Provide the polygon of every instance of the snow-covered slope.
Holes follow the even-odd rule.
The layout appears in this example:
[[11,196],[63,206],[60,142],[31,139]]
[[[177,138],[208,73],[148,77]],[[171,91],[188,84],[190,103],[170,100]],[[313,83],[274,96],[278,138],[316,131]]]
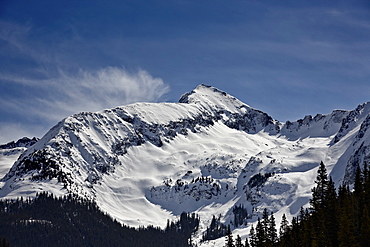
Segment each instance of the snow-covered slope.
[[[233,224],[233,207],[243,205],[248,211],[248,222],[233,231],[243,236],[249,232],[248,228],[265,207],[275,212],[278,221],[283,213],[291,216],[297,214],[301,206],[307,205],[320,161],[325,163],[336,184],[352,181],[355,167],[370,159],[370,131],[370,103],[362,104],[352,111],[336,110],[326,115],[307,116],[295,122],[280,123],[264,113],[213,87],[201,85],[192,91],[182,96],[179,103],[139,103],[93,113],[85,112],[68,117],[57,124],[40,140],[24,152],[2,180],[1,197],[33,196],[40,191],[50,191],[57,195],[68,193],[76,193],[95,200],[102,209],[122,222],[134,226],[154,224],[164,227],[167,220],[176,217],[183,211],[199,213],[202,225],[193,240],[198,241],[214,215],[222,215],[221,222]],[[216,240],[202,245],[224,245],[223,240]]]
[[36,143],[39,139],[35,137],[31,139],[24,137],[15,142],[13,141],[3,145],[0,145],[0,177],[2,177],[6,175],[6,174],[10,169],[14,163],[25,150],[29,147]]

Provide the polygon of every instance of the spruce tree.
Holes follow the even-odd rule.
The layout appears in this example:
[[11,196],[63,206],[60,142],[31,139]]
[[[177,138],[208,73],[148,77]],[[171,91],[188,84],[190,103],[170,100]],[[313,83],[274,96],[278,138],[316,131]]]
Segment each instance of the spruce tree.
[[314,236],[314,240],[315,244],[319,247],[328,245],[327,236],[328,235],[326,221],[325,223],[326,210],[327,206],[328,184],[329,184],[327,175],[326,168],[323,162],[321,161],[317,174],[317,176],[315,181],[316,185],[312,190],[312,198],[310,201],[312,212],[314,230],[313,234]]
[[364,205],[364,208],[362,216],[360,236],[359,239],[360,242],[362,247],[369,246],[370,242],[370,216],[368,208],[368,205]]
[[235,247],[234,244],[234,242],[232,234],[230,227],[230,225],[228,225],[226,240],[226,245],[224,246],[229,247]]
[[246,238],[244,246],[246,247],[250,247],[249,243],[248,238]]
[[351,194],[348,187],[343,185],[339,187],[339,221],[338,219],[339,223],[338,237],[339,247],[348,247],[355,246],[356,242],[354,231],[355,228],[354,223],[354,219],[353,221],[354,216],[351,203]]
[[288,233],[289,229],[289,223],[287,219],[285,213],[284,215],[283,213],[282,218],[279,230],[279,237],[280,239],[285,236],[284,235]]
[[322,210],[324,210],[325,224],[325,228],[327,232],[327,237],[328,237],[327,241],[329,246],[338,246],[338,237],[337,233],[339,229],[338,222],[338,217],[339,211],[337,203],[337,196],[335,186],[331,176],[328,183],[328,188],[326,202],[326,207]]
[[268,241],[268,246],[274,246],[277,241],[277,233],[275,219],[273,214],[271,211],[271,213],[268,226],[268,231],[267,235]]
[[361,172],[361,170],[359,166],[357,166],[355,174],[354,188],[354,192],[355,194],[359,194],[362,193],[363,189],[363,184],[362,180],[363,178]]
[[264,230],[263,224],[260,219],[259,217],[257,222],[256,229],[256,246],[263,246],[265,244],[266,240],[266,234]]
[[256,232],[252,224],[250,231],[249,237],[250,241],[249,239],[250,245],[252,247],[256,247],[257,245],[257,237]]
[[315,181],[316,185],[312,190],[312,199],[310,199],[311,209],[312,207],[313,212],[317,212],[324,206],[328,188],[328,180],[326,168],[323,162],[321,161],[317,174],[316,180]]
[[293,217],[292,220],[291,226],[290,237],[291,245],[294,246],[301,246],[301,240],[299,234],[299,222],[297,217]]
[[235,247],[244,247],[243,243],[242,245],[242,240],[240,236],[238,234],[235,241]]

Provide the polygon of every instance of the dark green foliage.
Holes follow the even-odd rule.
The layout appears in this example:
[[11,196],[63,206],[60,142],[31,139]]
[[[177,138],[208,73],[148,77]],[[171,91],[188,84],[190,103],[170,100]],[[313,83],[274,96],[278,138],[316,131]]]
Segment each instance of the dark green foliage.
[[235,247],[244,247],[243,243],[242,245],[242,240],[240,236],[238,234],[235,241]]
[[249,238],[250,239],[249,242],[251,247],[256,247],[257,245],[257,236],[254,228],[252,224],[250,231]]
[[230,225],[228,225],[227,233],[226,238],[226,243],[225,247],[235,247],[233,237],[230,229]]
[[246,224],[247,222],[248,215],[247,210],[243,207],[245,206],[241,205],[239,206],[235,206],[232,211],[233,211],[234,217],[234,223],[235,227],[238,227]]
[[174,231],[161,230],[160,228],[150,226],[145,228],[141,227],[138,229],[128,227],[119,223],[100,211],[96,204],[88,200],[82,199],[73,195],[69,195],[62,198],[56,198],[49,194],[44,193],[37,195],[36,200],[22,199],[0,201],[0,237],[7,239],[11,246],[170,246],[189,246],[188,241],[192,232],[198,228],[199,218],[194,214],[190,215],[186,213],[182,214],[178,222],[172,223],[175,227]]
[[267,235],[267,246],[274,246],[278,239],[277,234],[275,219],[273,213],[271,213],[268,224]]
[[283,217],[280,228],[280,237],[277,246],[291,246],[314,247],[328,246],[331,247],[361,247],[369,246],[370,240],[370,226],[369,201],[370,196],[369,173],[367,164],[364,165],[363,173],[358,167],[356,173],[353,193],[345,184],[340,186],[337,194],[332,179],[327,177],[326,170],[324,165],[321,161],[316,181],[316,187],[312,189],[311,211],[301,209],[299,217],[293,219],[291,226],[287,226],[285,215]]
[[323,162],[321,162],[319,167],[317,177],[315,182],[317,186],[312,189],[312,198],[310,201],[311,207],[313,212],[319,212],[321,208],[325,206],[326,202],[326,197],[328,185],[328,180],[327,175],[326,168]]
[[265,233],[263,225],[259,217],[258,220],[256,227],[256,246],[260,246],[264,243],[266,239],[265,237]]
[[227,235],[227,229],[226,225],[225,225],[220,222],[220,219],[221,215],[217,220],[215,216],[213,216],[210,226],[209,226],[203,236],[202,240],[204,241],[209,240],[213,240]]
[[245,241],[244,247],[250,247],[248,239],[248,237]]
[[265,208],[263,212],[262,220],[259,218],[255,229],[252,224],[249,237],[249,242],[248,244],[248,239],[246,239],[246,246],[257,247],[270,247],[275,246],[278,239],[277,236],[276,226],[275,219],[272,212],[269,216],[269,214],[266,208]]
[[166,228],[166,232],[176,232],[181,234],[185,236],[189,236],[190,237],[192,233],[196,232],[198,229],[200,218],[194,213],[191,214],[183,212],[180,216],[180,220],[176,223],[172,223],[170,229]]
[[6,239],[0,238],[0,247],[9,247],[10,246]]

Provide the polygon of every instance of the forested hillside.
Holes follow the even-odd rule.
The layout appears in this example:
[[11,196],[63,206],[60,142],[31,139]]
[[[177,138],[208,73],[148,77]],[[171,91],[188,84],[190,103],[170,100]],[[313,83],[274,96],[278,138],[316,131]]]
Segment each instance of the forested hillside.
[[164,230],[150,226],[137,229],[122,225],[110,217],[99,210],[95,203],[72,195],[56,198],[52,194],[42,193],[33,200],[28,199],[6,200],[0,202],[0,237],[7,240],[0,242],[12,246],[154,246],[190,246],[189,240],[191,233],[197,229],[199,222],[199,218],[194,214],[190,215],[183,212],[178,222],[169,222],[168,227]]

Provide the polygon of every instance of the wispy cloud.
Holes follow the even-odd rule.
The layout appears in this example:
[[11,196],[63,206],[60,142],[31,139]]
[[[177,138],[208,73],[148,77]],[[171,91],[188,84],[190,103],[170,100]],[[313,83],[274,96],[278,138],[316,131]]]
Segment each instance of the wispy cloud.
[[25,36],[27,36],[31,30],[31,26],[29,25],[22,25],[12,22],[0,21],[0,28],[1,26],[0,33],[0,39],[7,42],[21,50],[23,50],[23,45],[21,44],[21,40],[23,40]]
[[[21,84],[29,89],[24,94],[25,101],[19,101],[19,99],[0,99],[1,104],[5,105],[12,110],[19,112],[23,110],[23,114],[37,116],[55,121],[59,120],[68,115],[82,111],[95,111],[136,102],[156,102],[169,91],[169,86],[164,83],[162,79],[153,77],[147,71],[142,70],[132,73],[123,68],[113,67],[106,67],[95,72],[80,70],[78,73],[74,74],[59,70],[59,77],[39,80],[26,79],[12,75],[0,75],[0,80]],[[23,104],[27,101],[26,105]]]
[[[1,98],[0,103],[3,109],[18,116],[19,119],[28,120],[24,122],[20,120],[16,123],[2,123],[0,130],[1,135],[0,142],[4,142],[19,138],[25,135],[30,136],[44,134],[51,126],[67,116],[83,111],[96,111],[132,103],[135,102],[157,102],[169,91],[169,87],[162,79],[153,77],[147,71],[142,70],[132,73],[123,68],[113,67],[106,67],[94,72],[81,70],[76,74],[71,74],[60,70],[59,77],[42,80],[37,80],[18,78],[13,75],[0,75],[0,80],[5,80],[9,83],[21,85],[27,89],[23,92],[22,101],[18,98]],[[33,127],[28,122],[40,122]]]
[[20,24],[0,20],[0,40],[4,45],[0,50],[4,54],[8,54],[14,65],[12,70],[0,69],[0,81],[2,89],[0,100],[1,107],[0,111],[12,116],[12,120],[4,119],[0,122],[0,142],[9,141],[26,135],[42,135],[53,125],[65,117],[83,111],[96,111],[137,102],[158,102],[169,90],[169,86],[160,78],[153,77],[150,73],[142,69],[134,71],[128,70],[123,67],[113,66],[101,67],[97,69],[76,69],[74,61],[63,56],[63,47],[73,47],[74,43],[69,44],[65,37],[54,38],[53,43],[49,45],[37,35],[39,31],[30,24]]

